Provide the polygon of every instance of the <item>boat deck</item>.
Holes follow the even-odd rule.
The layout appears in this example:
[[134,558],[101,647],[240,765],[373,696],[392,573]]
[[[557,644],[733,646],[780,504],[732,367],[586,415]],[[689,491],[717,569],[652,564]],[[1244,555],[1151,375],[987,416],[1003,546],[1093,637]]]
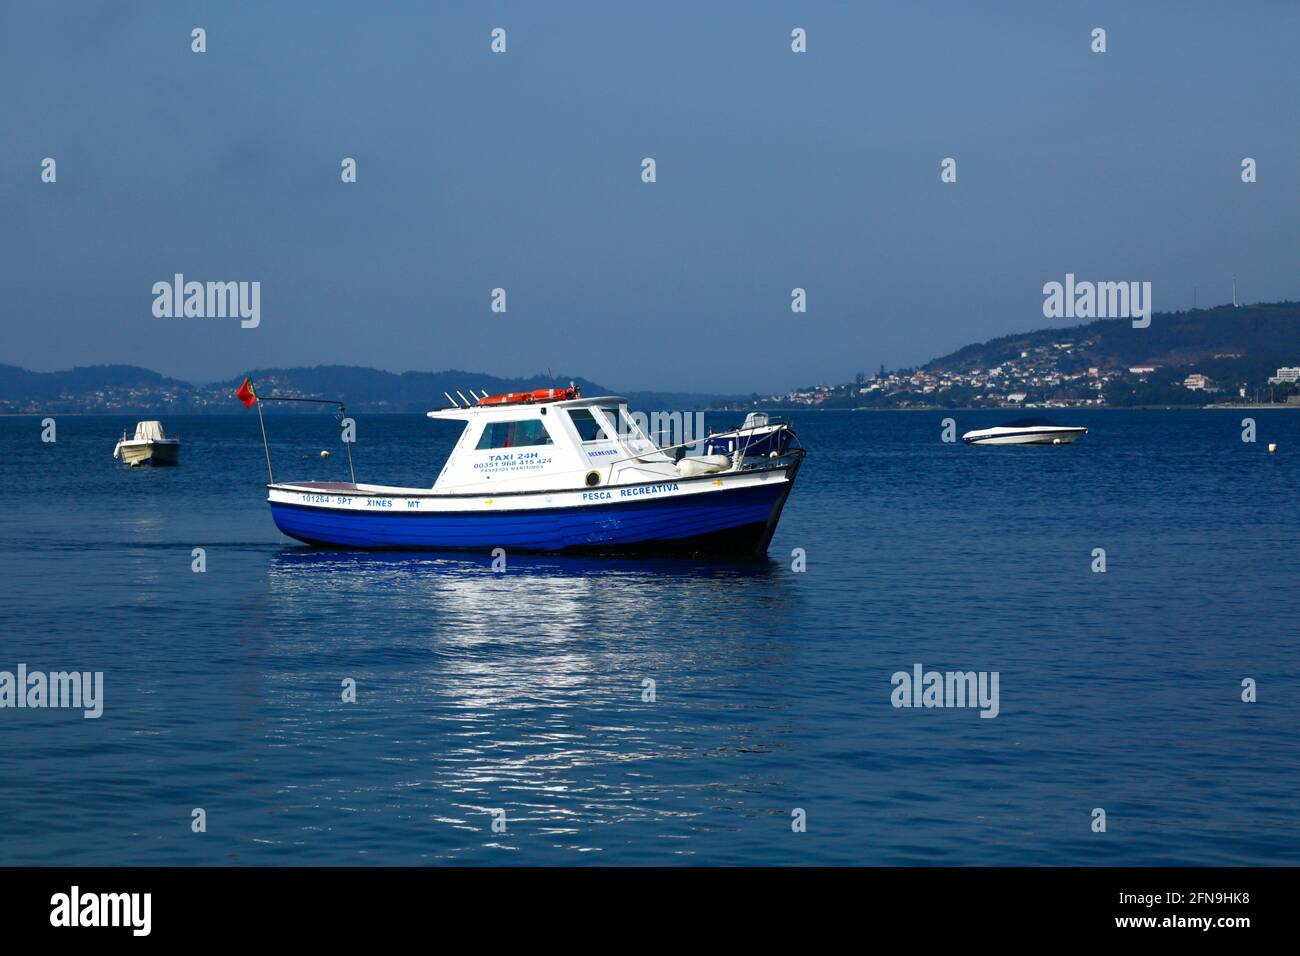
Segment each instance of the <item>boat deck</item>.
[[314,481],[296,481],[292,482],[280,482],[276,484],[288,485],[294,488],[302,488],[315,491],[356,493],[360,490],[358,485],[346,482]]

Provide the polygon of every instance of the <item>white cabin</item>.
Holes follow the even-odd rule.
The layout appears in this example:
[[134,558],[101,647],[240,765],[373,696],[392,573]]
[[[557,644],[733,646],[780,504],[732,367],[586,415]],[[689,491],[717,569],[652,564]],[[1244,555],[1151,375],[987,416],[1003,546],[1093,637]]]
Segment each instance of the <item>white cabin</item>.
[[135,429],[133,441],[144,441],[156,442],[168,440],[167,439],[162,423],[156,420],[138,422]]
[[448,408],[427,412],[431,419],[463,421],[466,425],[432,489],[444,493],[469,493],[590,488],[681,478],[677,465],[646,436],[628,414],[626,400],[615,395],[567,400]]

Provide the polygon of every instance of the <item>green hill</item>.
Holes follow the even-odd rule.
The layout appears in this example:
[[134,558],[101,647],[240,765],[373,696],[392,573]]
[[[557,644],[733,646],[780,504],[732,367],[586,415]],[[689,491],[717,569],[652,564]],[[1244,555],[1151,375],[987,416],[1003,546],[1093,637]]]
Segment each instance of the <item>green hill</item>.
[[1075,343],[1074,356],[1078,363],[1110,368],[1151,365],[1180,368],[1218,361],[1221,373],[1229,368],[1215,355],[1235,355],[1241,358],[1228,361],[1231,367],[1254,376],[1271,375],[1278,366],[1300,364],[1300,302],[1283,302],[1154,314],[1149,328],[1137,329],[1126,319],[1104,319],[1082,325],[1045,329],[1005,336],[982,343],[970,345],[930,362],[925,368],[962,371],[993,366],[1020,356],[1022,352],[1066,341]]

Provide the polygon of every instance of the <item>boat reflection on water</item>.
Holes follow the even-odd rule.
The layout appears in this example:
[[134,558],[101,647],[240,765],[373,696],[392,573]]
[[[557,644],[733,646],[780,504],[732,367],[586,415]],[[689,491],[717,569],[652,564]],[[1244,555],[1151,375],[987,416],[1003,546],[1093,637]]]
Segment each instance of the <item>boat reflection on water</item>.
[[[760,593],[766,603],[780,601],[789,572],[775,559],[745,560],[732,563],[709,559],[588,557],[521,553],[503,555],[504,568],[494,571],[492,556],[460,553],[345,551],[293,547],[282,549],[271,558],[270,580],[277,587],[307,587],[316,595],[327,582],[330,590],[355,586],[380,587],[401,591],[409,589],[416,604],[425,604],[433,591],[443,600],[491,592],[494,610],[508,614],[511,602],[497,603],[504,594],[519,592],[519,600],[546,598],[559,601],[583,598],[598,592],[602,603],[601,612],[628,621],[662,613],[675,619],[677,609],[655,608],[669,594],[700,600],[692,615],[704,613],[708,604],[734,605],[738,612]],[[743,596],[718,592],[723,583],[744,587]],[[495,625],[499,620],[458,621],[458,626]],[[531,602],[526,610],[533,616],[548,609]]]
[[776,617],[790,613],[789,572],[772,559],[726,563],[675,558],[651,559],[515,554],[505,556],[505,570],[493,571],[491,556],[408,552],[348,552],[286,547],[275,555],[269,568],[273,594],[317,604],[344,599],[374,599],[376,604],[356,603],[347,627],[376,628],[389,638],[441,650],[485,642],[499,645],[503,657],[540,642],[573,648],[589,648],[609,640],[621,656],[645,649],[673,648],[673,654],[691,653],[692,643],[707,647],[710,638],[727,638],[727,632],[744,632],[751,616],[767,613]]
[[[797,646],[800,593],[788,569],[774,561],[736,563],[509,555],[505,572],[493,572],[490,557],[423,553],[353,553],[287,548],[271,557],[269,609],[277,625],[273,656],[294,671],[288,687],[338,685],[339,676],[355,676],[362,707],[322,714],[319,707],[282,706],[275,730],[278,742],[347,749],[376,771],[365,782],[414,819],[430,821],[421,844],[402,843],[399,854],[414,860],[488,859],[503,846],[525,845],[560,858],[627,839],[615,822],[657,827],[663,837],[685,837],[704,804],[733,802],[781,784],[770,762],[792,731],[786,691]],[[323,765],[320,780],[297,783],[325,805],[363,799]],[[509,837],[491,832],[491,814],[500,809],[510,819]]]

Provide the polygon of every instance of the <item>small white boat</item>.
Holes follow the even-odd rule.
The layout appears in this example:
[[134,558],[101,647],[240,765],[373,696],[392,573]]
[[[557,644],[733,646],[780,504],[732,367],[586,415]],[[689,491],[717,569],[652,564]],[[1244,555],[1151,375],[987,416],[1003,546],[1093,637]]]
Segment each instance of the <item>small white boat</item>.
[[1008,422],[1000,426],[970,431],[962,435],[964,443],[984,445],[1041,444],[1056,445],[1073,443],[1088,432],[1086,427],[1058,425],[1046,419],[1038,418],[1028,418]]
[[128,466],[153,465],[177,465],[180,445],[180,437],[168,437],[160,421],[138,421],[133,438],[128,438],[125,432],[115,447],[112,457],[123,460]]

